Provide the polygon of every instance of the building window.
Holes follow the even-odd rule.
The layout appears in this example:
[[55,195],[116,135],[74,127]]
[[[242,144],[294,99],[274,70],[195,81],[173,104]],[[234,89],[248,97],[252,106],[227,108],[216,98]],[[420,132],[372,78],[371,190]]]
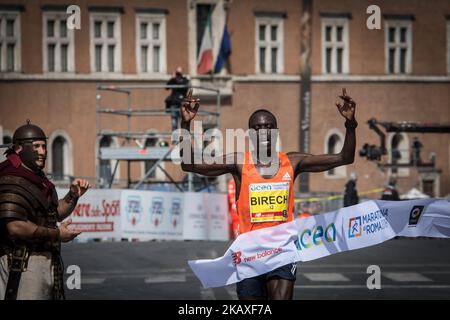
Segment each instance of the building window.
[[[325,136],[325,141],[324,150],[325,154],[336,154],[341,152],[343,145],[344,137],[342,133],[337,129],[331,129]],[[345,166],[341,166],[332,169],[325,172],[325,177],[330,178],[346,178],[346,170]]]
[[322,69],[324,74],[341,74],[349,72],[349,48],[348,25],[348,18],[322,18]]
[[7,145],[12,143],[12,136],[7,134],[3,134],[3,143],[1,144]]
[[448,20],[447,23],[447,70],[450,75],[450,20]]
[[400,164],[406,164],[406,165],[410,163],[410,152],[409,141],[408,136],[404,133],[397,133],[391,134],[388,138],[388,155],[389,163],[393,165],[390,170],[389,175],[408,176],[409,174],[409,168],[396,167],[395,165]]
[[279,73],[283,73],[284,69],[283,37],[283,18],[256,17],[256,69],[257,73],[273,73],[271,74]]
[[[163,147],[168,145],[165,145],[163,140],[155,135],[158,133],[152,129],[148,134],[148,136],[142,144],[143,144],[145,148]],[[165,176],[164,172],[158,166],[147,178],[147,180],[164,180]],[[141,169],[142,173],[143,178],[146,174],[153,166],[158,160],[152,160],[147,160],[142,163]],[[163,170],[165,167],[164,160],[158,164]]]
[[[339,145],[343,145],[342,144],[338,135],[334,134],[328,138],[328,154],[334,154],[338,153]],[[329,175],[335,175],[335,168],[331,169],[328,172]]]
[[214,4],[204,3],[200,3],[196,5],[196,53],[195,57],[199,56],[201,46],[203,35],[207,26],[208,21],[208,17],[212,14],[215,5]]
[[411,73],[412,57],[412,26],[411,22],[402,20],[398,21],[391,20],[387,20],[385,29],[386,47],[386,72],[389,74],[402,74]]
[[[104,187],[108,187],[112,178],[114,174],[114,181],[111,182],[116,182],[120,179],[120,166],[117,160],[111,160],[99,159],[99,168],[100,184]],[[109,136],[110,135],[105,135],[100,139],[99,144],[99,148],[105,148],[118,147],[119,145],[117,138]]]
[[[112,173],[112,169],[111,160],[105,160],[101,159],[100,162],[100,174],[101,184],[103,185],[107,185],[111,181]],[[100,148],[107,148],[111,147],[112,142],[112,138],[109,136],[104,136],[100,141]]]
[[50,172],[55,180],[68,180],[73,174],[73,169],[72,146],[71,140],[69,137],[63,130],[57,130],[51,134],[49,138],[48,148],[49,152],[48,159],[49,160],[48,167]]
[[65,149],[66,141],[63,137],[59,136],[53,141],[52,148],[52,169],[51,167],[52,174],[54,179],[59,180],[63,180],[64,178],[64,174],[65,170],[64,165],[64,159],[67,155]]
[[91,69],[93,72],[102,73],[121,72],[121,39],[120,14],[108,13],[109,14],[91,13],[90,25],[91,27]]
[[166,50],[165,17],[164,15],[149,14],[141,14],[137,16],[137,24],[136,28],[137,32],[137,39],[136,43],[138,47],[136,51],[137,53],[137,68],[139,73],[166,73]]
[[[154,147],[156,146],[158,142],[158,138],[154,137],[150,137],[146,139],[145,144],[145,148]],[[152,168],[157,161],[158,160],[146,160],[144,163],[144,175]],[[152,179],[156,178],[156,174],[158,169],[157,167],[147,178]]]
[[20,48],[20,16],[18,12],[7,11],[3,12],[0,11],[0,72],[16,72],[20,71],[21,62],[20,57],[21,57]]
[[11,131],[5,129],[4,130],[0,124],[0,145],[4,144],[4,148],[0,147],[0,162],[6,160],[5,154],[4,153],[7,149],[7,147],[6,146],[12,143],[12,137],[13,135]]
[[67,14],[65,13],[57,13],[45,12],[43,18],[43,36],[44,64],[43,62],[45,72],[74,72],[74,31],[67,28],[66,22]]
[[[112,175],[113,170],[112,166],[112,162],[111,160],[107,160],[101,159],[100,162],[100,172],[101,184],[103,185],[107,185],[110,183]],[[109,136],[105,136],[101,138],[100,143],[100,148],[105,147],[111,147],[111,146],[113,142],[111,137]]]

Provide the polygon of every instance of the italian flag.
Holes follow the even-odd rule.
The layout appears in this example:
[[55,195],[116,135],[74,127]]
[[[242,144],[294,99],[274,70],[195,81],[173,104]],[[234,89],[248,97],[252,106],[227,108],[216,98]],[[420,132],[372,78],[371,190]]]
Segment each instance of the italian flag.
[[207,74],[213,70],[213,59],[214,61],[213,54],[212,36],[211,17],[211,13],[208,17],[207,24],[203,35],[200,49],[197,61],[197,74]]

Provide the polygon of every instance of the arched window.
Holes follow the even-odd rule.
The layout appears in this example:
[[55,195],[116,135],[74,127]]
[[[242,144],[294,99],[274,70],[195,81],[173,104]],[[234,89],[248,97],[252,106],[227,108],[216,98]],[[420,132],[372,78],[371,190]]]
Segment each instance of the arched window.
[[[328,154],[335,154],[339,152],[337,150],[339,146],[338,146],[340,143],[340,139],[338,135],[334,134],[330,136],[328,140]],[[328,171],[329,176],[330,175],[334,175],[335,173],[335,168],[332,169]]]
[[[410,161],[409,145],[409,141],[408,136],[404,133],[394,133],[389,136],[388,141],[388,149],[389,163],[394,164],[408,164]],[[390,169],[390,174],[401,176],[406,176],[410,173],[408,168],[398,168],[394,166]]]
[[12,139],[13,133],[9,130],[5,129],[4,130],[0,124],[0,132],[2,140],[0,139],[0,144],[8,144],[12,143]]
[[53,140],[52,147],[52,166],[51,171],[55,180],[63,180],[65,171],[64,164],[64,158],[67,157],[66,145],[67,143],[64,137],[60,136],[58,136]]
[[[403,139],[403,138],[400,133],[396,133],[392,138],[391,147],[391,163],[393,164],[397,164],[402,157],[400,150],[400,146]],[[393,174],[397,174],[397,168],[393,166],[392,171]]]
[[48,152],[49,150],[48,159],[48,165],[49,171],[52,175],[55,180],[68,180],[73,174],[72,142],[69,136],[65,131],[61,130],[56,130],[50,135],[48,143]]
[[[156,146],[158,142],[158,138],[151,136],[145,140],[145,148],[151,147],[155,147]],[[144,162],[144,175],[152,168],[157,161],[158,160],[148,160]],[[156,175],[158,168],[152,172],[147,178],[156,178]]]
[[[3,130],[3,132],[2,133],[2,128],[0,125],[0,134],[2,134],[2,136],[0,138],[0,144],[8,145],[8,144],[12,143],[12,137],[13,135],[11,131],[7,130]],[[0,162],[4,161],[6,158],[4,154],[4,153],[6,150],[6,148],[0,148]]]
[[[326,154],[336,154],[342,151],[343,144],[344,138],[341,132],[337,129],[332,129],[325,135],[325,150],[324,150]],[[340,166],[327,171],[325,174],[326,177],[335,178],[346,178],[346,170],[345,166]]]
[[5,135],[4,133],[3,138],[3,144],[8,144],[12,143],[12,137],[9,135]]
[[[118,182],[120,178],[120,165],[119,161],[115,160],[102,159],[98,159],[97,167],[98,173],[97,173],[100,178],[99,184],[103,187],[109,187],[110,183],[114,182]],[[119,143],[118,138],[110,135],[103,135],[97,142],[98,146],[97,149],[99,153],[101,148],[107,148],[118,147]],[[113,132],[111,131],[107,130],[106,133]],[[114,174],[114,181],[111,180]]]
[[[102,180],[102,184],[105,185],[109,185],[112,175],[113,171],[112,162],[111,160],[105,160],[101,159],[100,162],[100,176]],[[109,136],[103,136],[99,142],[100,148],[105,147],[111,147],[111,146],[113,142],[112,138]]]

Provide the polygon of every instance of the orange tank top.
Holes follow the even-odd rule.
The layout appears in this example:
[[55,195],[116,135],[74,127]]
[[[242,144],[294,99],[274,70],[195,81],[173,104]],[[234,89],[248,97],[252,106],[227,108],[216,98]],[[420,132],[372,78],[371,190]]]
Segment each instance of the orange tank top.
[[294,198],[294,191],[293,180],[294,176],[293,169],[287,155],[281,152],[278,153],[280,164],[279,170],[274,177],[270,179],[266,179],[260,176],[253,162],[252,156],[250,152],[246,152],[245,155],[241,178],[241,184],[239,197],[236,203],[239,217],[239,232],[240,234],[254,230],[270,227],[293,220]]

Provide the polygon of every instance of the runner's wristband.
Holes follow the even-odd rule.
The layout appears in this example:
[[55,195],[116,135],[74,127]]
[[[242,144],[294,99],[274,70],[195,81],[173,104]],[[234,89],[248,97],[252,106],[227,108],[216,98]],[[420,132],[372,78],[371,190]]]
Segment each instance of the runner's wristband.
[[346,128],[349,129],[355,129],[358,125],[357,121],[355,119],[353,120],[346,120],[345,125]]

